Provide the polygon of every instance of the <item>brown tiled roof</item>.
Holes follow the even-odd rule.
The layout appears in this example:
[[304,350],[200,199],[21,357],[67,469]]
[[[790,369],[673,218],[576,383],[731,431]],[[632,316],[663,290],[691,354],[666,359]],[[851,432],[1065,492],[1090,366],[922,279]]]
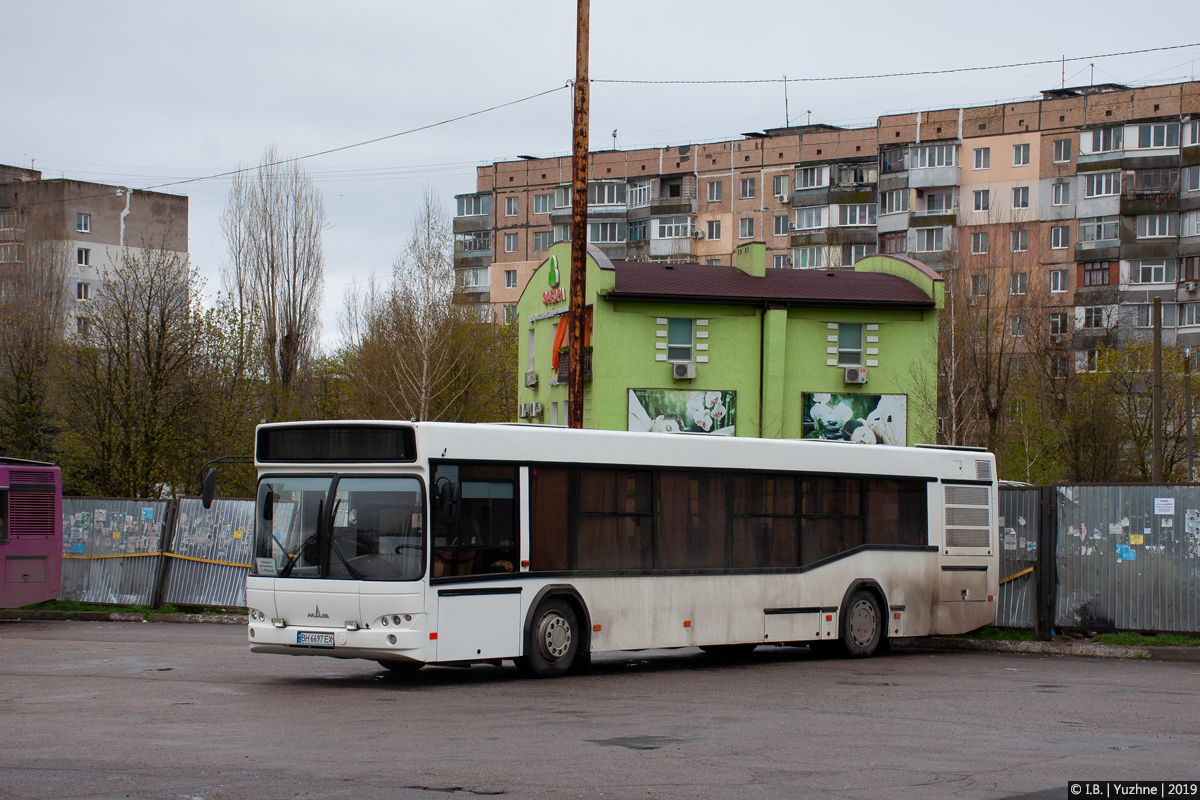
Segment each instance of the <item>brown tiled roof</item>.
[[925,292],[907,280],[890,274],[816,269],[767,269],[764,277],[753,277],[731,266],[634,262],[617,260],[612,262],[615,269],[615,287],[606,295],[609,299],[653,301],[664,300],[679,302],[735,302],[772,305],[838,307],[877,307],[919,309],[932,309],[935,303]]

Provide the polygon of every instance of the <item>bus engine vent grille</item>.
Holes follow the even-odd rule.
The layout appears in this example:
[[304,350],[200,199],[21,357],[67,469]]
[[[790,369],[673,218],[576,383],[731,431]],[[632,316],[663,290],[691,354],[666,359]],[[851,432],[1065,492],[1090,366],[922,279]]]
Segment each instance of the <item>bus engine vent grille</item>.
[[981,529],[967,528],[948,528],[946,532],[946,547],[951,548],[981,548],[989,546],[989,530],[985,528]]
[[976,476],[977,480],[992,482],[992,473],[991,464],[989,461],[981,460],[975,460],[976,472]]
[[981,527],[987,529],[989,522],[989,508],[976,508],[954,507],[948,506],[945,510],[945,524],[949,527]]
[[945,544],[947,548],[985,548],[990,546],[991,520],[990,487],[949,485],[945,487]]
[[945,501],[947,505],[981,506],[985,508],[990,508],[989,488],[980,486],[946,485],[945,490]]

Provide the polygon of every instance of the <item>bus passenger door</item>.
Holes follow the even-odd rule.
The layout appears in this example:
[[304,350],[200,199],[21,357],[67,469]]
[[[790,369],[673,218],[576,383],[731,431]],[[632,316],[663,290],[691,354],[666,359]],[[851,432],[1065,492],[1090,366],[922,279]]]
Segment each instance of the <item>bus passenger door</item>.
[[437,660],[441,662],[513,658],[520,654],[522,626],[521,609],[521,586],[511,587],[445,588],[438,590],[438,625]]

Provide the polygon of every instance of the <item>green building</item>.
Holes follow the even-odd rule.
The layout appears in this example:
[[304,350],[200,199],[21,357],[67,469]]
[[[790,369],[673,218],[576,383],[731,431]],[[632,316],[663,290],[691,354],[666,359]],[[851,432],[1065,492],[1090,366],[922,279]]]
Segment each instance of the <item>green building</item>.
[[[937,314],[944,298],[941,276],[923,264],[897,256],[873,256],[857,261],[852,271],[766,269],[764,244],[755,242],[738,248],[735,266],[612,261],[595,247],[589,247],[586,282],[584,427],[596,429],[674,431],[775,438],[821,438],[895,445],[935,442]],[[526,423],[567,425],[567,363],[570,243],[556,244],[533,274],[517,306],[520,334],[519,416]]]

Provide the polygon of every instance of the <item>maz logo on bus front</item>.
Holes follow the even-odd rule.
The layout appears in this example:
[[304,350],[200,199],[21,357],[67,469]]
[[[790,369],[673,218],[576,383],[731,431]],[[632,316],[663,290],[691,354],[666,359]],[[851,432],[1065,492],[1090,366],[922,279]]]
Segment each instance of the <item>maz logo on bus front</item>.
[[328,619],[329,615],[320,612],[319,605],[315,606],[315,610],[307,615],[308,618],[321,619]]

